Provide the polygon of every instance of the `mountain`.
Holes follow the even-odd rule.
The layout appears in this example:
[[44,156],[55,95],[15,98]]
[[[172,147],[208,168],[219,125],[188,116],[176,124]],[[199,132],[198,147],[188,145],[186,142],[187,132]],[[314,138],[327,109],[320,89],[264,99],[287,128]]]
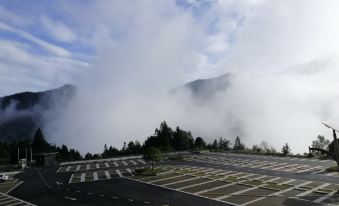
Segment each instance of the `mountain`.
[[187,83],[180,87],[173,90],[175,93],[183,90],[187,90],[187,89],[191,92],[193,97],[197,99],[204,99],[209,98],[218,93],[219,92],[225,91],[230,85],[230,79],[232,75],[230,73],[226,73],[226,74],[221,75],[214,78],[206,79],[200,79],[190,82]]
[[40,92],[24,92],[11,95],[0,98],[0,141],[11,142],[31,138],[36,129],[44,126],[46,116],[53,112],[57,109],[66,106],[74,96],[76,92],[76,87],[72,85],[65,85],[59,88]]

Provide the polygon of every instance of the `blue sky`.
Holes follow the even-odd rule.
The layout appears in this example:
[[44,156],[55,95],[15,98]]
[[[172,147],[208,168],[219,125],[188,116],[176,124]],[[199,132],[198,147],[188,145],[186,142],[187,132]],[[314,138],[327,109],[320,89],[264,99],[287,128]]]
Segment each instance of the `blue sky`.
[[[118,1],[102,3],[90,1],[6,1],[2,0],[0,4],[0,42],[3,55],[0,56],[0,96],[27,90],[36,91],[53,88],[66,83],[75,83],[80,74],[93,68],[93,62],[101,51],[109,44],[118,44],[128,38],[137,38],[131,31],[143,25],[142,21],[139,26],[138,18],[143,15],[148,19],[147,15],[157,18],[157,14],[165,23],[171,19],[182,19],[191,23],[193,28],[188,32],[198,32],[200,39],[204,36],[211,37],[210,41],[192,38],[192,44],[189,49],[208,60],[207,64],[216,64],[225,54],[234,37],[232,28],[220,28],[220,21],[228,17],[229,22],[239,23],[243,19],[241,11],[232,11],[233,3],[226,9],[224,14],[218,16],[221,12],[217,1],[202,0],[198,1],[185,0],[167,1],[160,3],[154,3],[150,1],[145,1],[125,3]],[[180,83],[202,77],[209,77],[219,73],[215,71],[207,72],[200,71],[188,74]],[[144,32],[153,32],[154,28],[147,28]],[[20,58],[19,62],[14,60]]]
[[[76,84],[84,92],[68,111],[69,121],[62,119],[65,125],[56,136],[71,140],[75,136],[83,139],[74,139],[73,145],[82,140],[95,141],[98,150],[114,136],[117,146],[127,139],[142,135],[149,135],[157,124],[165,119],[175,125],[182,125],[201,136],[235,136],[239,134],[233,131],[241,122],[243,133],[248,143],[258,144],[259,140],[269,140],[277,148],[286,142],[297,142],[296,149],[303,152],[305,143],[317,136],[322,129],[321,121],[333,119],[339,121],[338,98],[339,54],[339,1],[307,0],[164,0],[69,1],[63,0],[41,1],[0,0],[0,96],[25,91],[39,91],[54,88],[67,83]],[[209,105],[197,105],[189,99],[158,99],[158,94],[199,78],[208,78],[230,72],[233,76],[230,88],[211,101]],[[102,140],[93,139],[93,126],[102,127]],[[133,131],[125,127],[131,123],[140,127]],[[146,120],[150,113],[154,114]]]

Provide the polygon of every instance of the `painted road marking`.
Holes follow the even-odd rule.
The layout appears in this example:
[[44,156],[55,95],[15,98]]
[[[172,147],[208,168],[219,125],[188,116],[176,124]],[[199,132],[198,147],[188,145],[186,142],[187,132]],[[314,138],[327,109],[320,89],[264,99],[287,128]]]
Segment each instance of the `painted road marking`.
[[306,185],[310,183],[312,183],[312,181],[308,181],[303,183],[302,183],[298,185],[296,185],[292,187],[288,188],[284,190],[279,191],[275,193],[268,195],[264,197],[261,197],[251,201],[247,202],[241,205],[247,205],[258,201],[264,199],[268,197],[280,195],[287,192],[302,186]]
[[139,159],[138,161],[142,163],[142,164],[146,164],[143,160]]
[[137,164],[134,160],[130,160],[131,163],[132,161],[132,164],[137,165]]
[[126,166],[128,166],[128,164],[124,161],[121,162]]
[[99,164],[95,164],[97,169],[100,168]]
[[[23,200],[17,198],[4,194],[0,193],[0,205],[17,205],[19,204],[24,205],[22,204],[26,205],[30,205],[32,206],[35,204],[32,204]],[[17,203],[6,204],[5,202],[3,202],[5,199],[7,203],[8,203],[10,202],[8,201],[7,200],[15,201]]]
[[105,171],[106,179],[111,179],[111,177],[108,171]]
[[71,166],[67,166],[66,171],[68,172],[71,168]]
[[80,165],[77,165],[76,170],[77,171],[81,170],[80,169]]
[[323,196],[322,196],[312,202],[319,203],[320,203],[326,200],[327,199],[328,199],[333,196],[333,195],[337,193],[337,191],[332,191],[332,192]]
[[108,168],[109,167],[108,162],[105,162],[105,166]]
[[84,182],[85,180],[85,173],[83,173],[81,174],[81,178],[80,182]]
[[128,170],[126,171],[132,175],[130,176],[134,176],[134,175],[130,168],[125,169]]
[[116,170],[116,173],[120,176],[118,177],[123,177],[123,176],[120,171],[121,170]]
[[264,183],[262,184],[257,186],[253,186],[249,188],[235,192],[234,192],[230,194],[225,195],[215,198],[215,199],[219,200],[224,199],[228,197],[230,197],[234,195],[239,195],[239,194],[247,192],[252,190],[257,189],[266,185],[267,185],[267,182],[269,181],[273,181],[278,179],[281,177],[279,177],[271,179],[267,181],[262,182]]
[[113,162],[115,166],[119,167],[117,166],[119,166],[117,162]]
[[93,172],[93,180],[98,180],[98,176],[97,172]]
[[88,163],[86,166],[87,171],[88,170],[90,169],[90,165]]
[[68,199],[73,201],[78,200],[76,198],[68,197],[69,196],[64,196],[65,199]]
[[295,196],[299,197],[304,196],[313,192],[319,189],[321,189],[331,184],[327,183],[325,183],[317,187],[315,187],[311,189],[297,195]]

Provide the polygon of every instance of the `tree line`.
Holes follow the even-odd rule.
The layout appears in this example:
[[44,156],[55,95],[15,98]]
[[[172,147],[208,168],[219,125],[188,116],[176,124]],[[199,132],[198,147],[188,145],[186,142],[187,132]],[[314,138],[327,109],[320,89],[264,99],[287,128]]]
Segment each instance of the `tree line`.
[[27,159],[30,159],[30,151],[32,150],[33,154],[38,153],[45,152],[43,153],[50,152],[58,152],[57,157],[57,161],[70,161],[81,160],[82,158],[81,154],[77,150],[73,149],[68,149],[67,145],[62,145],[61,147],[48,143],[45,136],[40,128],[38,128],[31,139],[32,140],[28,139],[11,143],[0,142],[0,164],[16,164],[18,160],[18,154],[20,159],[25,159],[27,154]]
[[[138,141],[123,142],[124,143],[121,149],[111,146],[104,145],[103,152],[95,154],[87,153],[83,156],[76,149],[69,149],[66,145],[58,146],[49,143],[40,128],[37,129],[31,141],[28,139],[14,143],[8,144],[0,141],[0,164],[17,162],[18,148],[20,148],[20,157],[24,159],[26,150],[32,147],[33,153],[46,152],[58,152],[57,156],[57,160],[62,161],[72,161],[84,159],[95,159],[106,158],[129,155],[137,155],[144,154],[149,148],[157,148],[162,152],[166,152],[194,150],[206,150],[223,151],[246,152],[264,154],[272,154],[287,155],[291,154],[291,149],[287,143],[284,144],[279,154],[273,147],[268,146],[267,142],[263,142],[259,145],[255,145],[250,149],[246,147],[238,135],[233,143],[228,139],[221,137],[207,144],[205,140],[201,137],[194,138],[191,132],[181,129],[178,125],[174,130],[164,121],[160,123],[160,128],[156,128],[154,134],[146,138],[146,140],[142,144]],[[323,148],[329,148],[329,141],[322,136],[319,136],[318,139],[312,142],[312,146]]]

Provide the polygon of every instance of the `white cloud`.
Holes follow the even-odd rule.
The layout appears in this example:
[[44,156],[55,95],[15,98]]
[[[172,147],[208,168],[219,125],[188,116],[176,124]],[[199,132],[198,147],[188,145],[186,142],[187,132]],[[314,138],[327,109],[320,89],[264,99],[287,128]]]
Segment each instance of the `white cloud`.
[[15,33],[16,34],[21,36],[34,43],[38,45],[48,52],[53,55],[66,57],[70,56],[70,54],[67,50],[63,48],[52,44],[40,39],[25,31],[20,29],[15,28],[7,24],[0,22],[0,29]]
[[42,26],[43,28],[47,33],[49,35],[53,38],[59,41],[68,42],[72,42],[76,40],[76,35],[74,31],[69,27],[62,23],[62,22],[51,19],[48,17],[44,15],[41,18]]
[[[328,134],[326,129],[319,123],[323,120],[339,120],[339,111],[336,107],[339,103],[338,95],[335,89],[339,87],[336,79],[338,75],[339,23],[339,4],[335,1],[289,1],[212,1],[211,7],[199,12],[199,16],[194,16],[191,9],[183,9],[172,1],[135,1],[133,6],[125,1],[100,2],[92,2],[81,3],[81,12],[74,12],[80,5],[76,3],[63,2],[63,15],[71,17],[76,24],[76,39],[64,28],[59,29],[59,21],[46,16],[48,25],[58,25],[49,29],[52,34],[62,33],[60,41],[76,42],[94,48],[98,57],[93,60],[94,68],[84,75],[62,75],[62,73],[74,68],[81,69],[87,67],[84,62],[71,59],[74,55],[63,49],[48,46],[33,37],[4,24],[0,25],[4,29],[14,32],[43,47],[58,57],[41,59],[27,52],[24,45],[11,44],[12,48],[4,44],[0,54],[3,58],[0,72],[6,73],[10,83],[14,84],[15,73],[21,74],[20,78],[27,77],[26,73],[35,77],[29,82],[60,81],[74,77],[79,83],[82,92],[72,107],[65,109],[65,116],[51,123],[49,134],[61,143],[70,143],[73,147],[98,152],[104,143],[120,146],[123,141],[138,139],[142,140],[147,135],[151,134],[160,121],[167,120],[171,126],[179,125],[186,129],[192,130],[193,134],[211,138],[223,136],[231,139],[240,134],[247,144],[257,144],[265,140],[279,149],[284,142],[289,142],[293,151],[303,152],[318,134]],[[196,105],[187,94],[175,97],[160,94],[189,80],[214,76],[226,72],[235,72],[231,87],[225,93],[221,93],[206,105]],[[9,70],[7,65],[15,65],[16,73]],[[36,73],[35,68],[49,68],[52,72],[40,70]],[[15,54],[21,59],[17,63],[13,62]],[[192,5],[199,6],[199,2],[192,1]],[[84,145],[77,145],[81,141]]]

